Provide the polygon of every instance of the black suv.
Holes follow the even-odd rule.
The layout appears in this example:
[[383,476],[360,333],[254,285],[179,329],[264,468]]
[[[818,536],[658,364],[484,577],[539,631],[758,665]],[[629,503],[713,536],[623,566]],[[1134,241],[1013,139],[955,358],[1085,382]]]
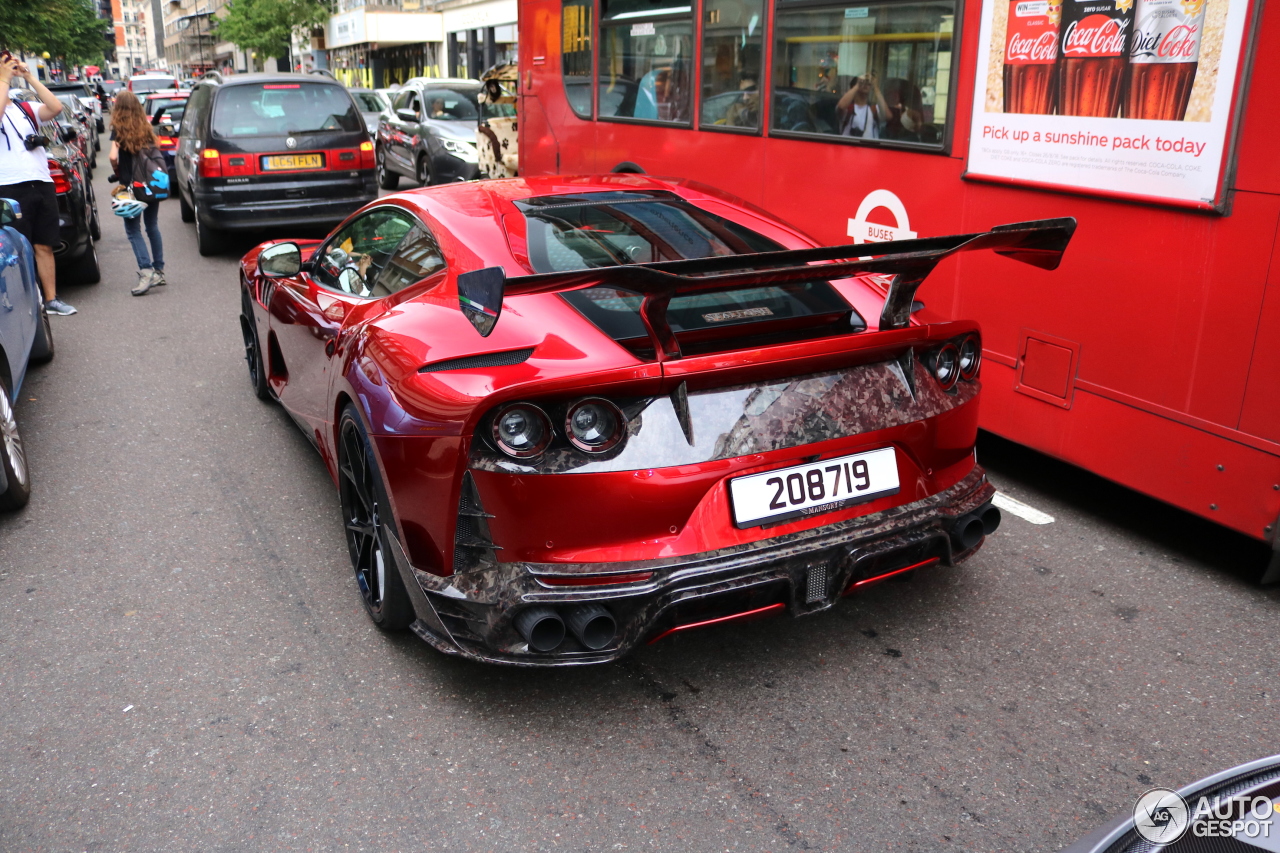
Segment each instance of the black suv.
[[300,74],[241,74],[224,79],[213,71],[199,81],[188,100],[179,135],[176,156],[176,190],[184,222],[195,222],[199,253],[212,255],[221,249],[221,231],[274,229],[281,226],[332,226],[377,197],[374,151],[360,114],[344,86],[327,77]]

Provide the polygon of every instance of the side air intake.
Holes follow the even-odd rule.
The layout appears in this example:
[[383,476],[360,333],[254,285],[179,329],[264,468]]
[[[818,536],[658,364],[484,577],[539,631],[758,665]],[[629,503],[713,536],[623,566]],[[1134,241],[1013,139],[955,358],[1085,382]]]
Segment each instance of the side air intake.
[[445,371],[472,369],[520,364],[528,360],[534,351],[533,347],[524,349],[478,355],[445,360],[426,365],[420,368],[418,373],[429,373]]

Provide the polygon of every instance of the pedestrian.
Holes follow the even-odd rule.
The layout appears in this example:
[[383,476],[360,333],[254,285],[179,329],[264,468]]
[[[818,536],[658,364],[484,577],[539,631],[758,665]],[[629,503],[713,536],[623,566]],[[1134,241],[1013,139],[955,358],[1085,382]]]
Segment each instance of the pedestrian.
[[[118,93],[111,115],[112,132],[109,159],[122,188],[129,188],[142,206],[140,214],[137,205],[117,205],[113,200],[113,211],[125,217],[124,226],[138,265],[138,282],[131,292],[135,296],[145,295],[152,287],[165,285],[163,247],[158,221],[160,196],[148,190],[149,180],[139,181],[135,175],[135,161],[158,149],[155,133],[136,95],[126,89]],[[144,224],[146,232],[145,241],[142,232]],[[148,239],[152,253],[146,248]]]
[[[0,135],[4,136],[0,149],[0,196],[18,201],[23,217],[10,224],[32,243],[46,313],[66,316],[77,313],[75,308],[57,298],[55,259],[52,247],[61,243],[58,206],[46,149],[51,141],[40,133],[40,125],[62,113],[63,105],[39,80],[35,73],[5,50],[0,53]],[[25,78],[40,100],[39,106],[10,100],[10,85],[15,78]]]

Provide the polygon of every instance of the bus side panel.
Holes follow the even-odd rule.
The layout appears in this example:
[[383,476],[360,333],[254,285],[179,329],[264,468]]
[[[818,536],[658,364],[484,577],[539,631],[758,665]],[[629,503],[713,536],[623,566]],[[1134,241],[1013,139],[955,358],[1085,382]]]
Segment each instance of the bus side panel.
[[1239,427],[1242,431],[1280,444],[1280,232],[1273,248],[1264,302],[1258,320],[1258,327],[1249,373],[1244,405]]
[[1280,193],[1280,159],[1275,152],[1276,128],[1276,101],[1280,88],[1280,64],[1274,57],[1275,45],[1280,44],[1280,14],[1276,13],[1274,4],[1267,4],[1261,16],[1260,29],[1256,36],[1255,51],[1251,68],[1246,68],[1249,90],[1241,124],[1234,186],[1238,189],[1275,193]]
[[522,0],[519,17],[520,39],[520,116],[518,126],[520,169],[521,175],[556,174],[561,171],[561,145],[588,148],[592,124],[574,116],[565,95],[561,75],[560,3],[556,0]]
[[1255,538],[1265,538],[1280,512],[1280,493],[1272,485],[1280,482],[1280,453],[1270,453],[1078,388],[1070,411],[1014,392],[1015,370],[988,360],[983,366],[983,428]]

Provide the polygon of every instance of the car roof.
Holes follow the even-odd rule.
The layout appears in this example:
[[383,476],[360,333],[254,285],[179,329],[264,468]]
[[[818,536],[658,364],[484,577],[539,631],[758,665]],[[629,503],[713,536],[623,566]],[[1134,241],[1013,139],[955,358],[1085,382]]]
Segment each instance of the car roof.
[[[320,85],[329,85],[345,88],[337,81],[330,77],[322,75],[281,72],[257,72],[242,74],[238,73],[224,78],[220,81],[213,81],[223,87],[241,85],[248,85],[278,82],[282,83],[297,82],[308,82]],[[209,82],[202,78],[201,82]]]
[[159,90],[155,92],[146,93],[146,99],[148,100],[164,98],[189,97],[191,92],[187,90],[170,89],[166,90]]

